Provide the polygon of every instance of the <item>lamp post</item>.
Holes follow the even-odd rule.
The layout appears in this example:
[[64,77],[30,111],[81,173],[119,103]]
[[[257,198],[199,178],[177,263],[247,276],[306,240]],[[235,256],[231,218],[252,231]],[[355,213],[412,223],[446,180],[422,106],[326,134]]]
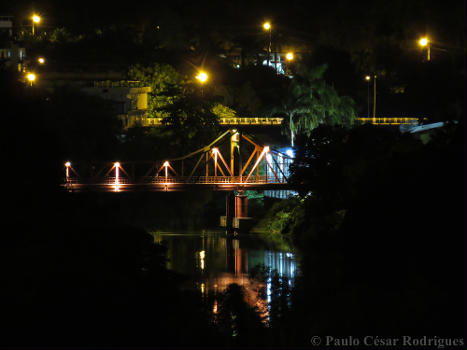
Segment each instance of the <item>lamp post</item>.
[[33,73],[28,73],[26,77],[29,82],[30,82],[30,86],[33,86],[33,83],[36,79],[36,75]]
[[34,14],[31,18],[32,22],[32,34],[34,37],[35,33],[35,23],[39,24],[38,23],[42,20],[41,19],[38,15]]
[[201,95],[204,96],[203,85],[207,82],[208,78],[208,76],[206,72],[202,71],[200,71],[196,77],[196,79],[200,82],[201,86]]
[[291,63],[294,59],[295,57],[293,52],[287,52],[285,56],[285,58],[287,62],[286,66],[284,70],[285,74],[287,75],[291,75],[291,67],[289,67],[289,63]]
[[269,21],[268,21],[263,24],[264,31],[265,30],[267,30],[269,33],[269,39],[268,50],[267,61],[267,65],[269,68],[271,50],[272,42],[272,27]]
[[370,115],[370,84],[371,76],[366,74],[365,79],[367,82],[367,116],[369,119]]
[[376,82],[377,76],[375,75],[372,77],[374,78],[373,83],[373,121],[375,124],[376,120]]
[[422,37],[424,38],[419,39],[418,43],[422,48],[426,47],[427,49],[427,61],[429,62],[431,59],[430,46],[430,42],[428,38],[426,37]]
[[370,111],[370,101],[369,103],[370,98],[370,94],[369,89],[370,89],[369,85],[372,78],[373,77],[373,117],[372,115],[373,120],[372,123],[374,124],[376,121],[376,82],[377,76],[375,73],[372,77],[371,75],[366,75],[365,78],[368,84],[367,87],[368,110],[368,117],[369,119]]

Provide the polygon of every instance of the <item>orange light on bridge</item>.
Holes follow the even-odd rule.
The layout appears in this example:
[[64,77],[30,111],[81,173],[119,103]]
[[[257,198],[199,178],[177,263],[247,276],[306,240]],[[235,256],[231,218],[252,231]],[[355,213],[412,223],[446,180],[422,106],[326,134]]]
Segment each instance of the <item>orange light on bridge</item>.
[[214,175],[216,178],[217,174],[217,159],[219,151],[218,148],[214,148],[213,147],[212,152],[214,155]]
[[115,170],[115,181],[114,188],[116,192],[118,192],[120,188],[119,179],[119,174],[120,164],[119,162],[115,162],[114,164]]
[[168,172],[169,162],[167,161],[165,161],[163,165],[165,168],[165,181],[167,185],[168,179]]
[[67,161],[65,164],[66,170],[66,178],[68,181],[69,177],[69,169],[71,166],[71,162]]

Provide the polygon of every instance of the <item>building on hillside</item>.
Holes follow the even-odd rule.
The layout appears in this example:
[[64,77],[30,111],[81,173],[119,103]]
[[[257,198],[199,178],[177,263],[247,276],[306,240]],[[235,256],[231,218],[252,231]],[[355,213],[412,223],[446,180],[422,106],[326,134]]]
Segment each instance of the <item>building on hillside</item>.
[[122,125],[124,129],[140,125],[142,121],[147,118],[148,98],[148,94],[151,90],[151,88],[142,84],[138,81],[94,81],[93,86],[80,88],[81,90],[87,94],[100,97],[107,100],[110,100],[114,106],[114,112],[122,122]]
[[0,63],[6,67],[10,69],[14,69],[20,71],[24,71],[24,63],[26,56],[26,50],[24,47],[20,47],[12,41],[13,35],[13,16],[6,16],[0,15]]
[[13,16],[8,16],[0,15],[0,35],[2,38],[5,37],[11,38],[13,34]]

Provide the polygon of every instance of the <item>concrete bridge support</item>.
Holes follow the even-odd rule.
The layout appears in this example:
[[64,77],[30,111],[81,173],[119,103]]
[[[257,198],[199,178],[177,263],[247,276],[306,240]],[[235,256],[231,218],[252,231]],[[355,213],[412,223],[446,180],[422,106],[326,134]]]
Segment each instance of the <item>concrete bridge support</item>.
[[235,217],[239,218],[243,218],[248,217],[248,198],[245,194],[244,196],[242,189],[241,191],[238,191],[238,193],[235,197]]
[[226,233],[248,232],[254,222],[251,217],[248,217],[248,197],[244,195],[243,190],[239,190],[235,196],[233,192],[229,192],[226,196],[226,209],[225,216],[221,216],[220,221],[220,226],[226,228]]

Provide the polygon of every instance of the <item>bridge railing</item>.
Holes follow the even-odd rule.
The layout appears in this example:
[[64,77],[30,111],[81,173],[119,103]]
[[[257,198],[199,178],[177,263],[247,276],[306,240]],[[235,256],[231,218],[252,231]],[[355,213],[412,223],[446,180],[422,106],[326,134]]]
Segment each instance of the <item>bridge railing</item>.
[[117,183],[120,185],[143,184],[238,184],[242,183],[249,184],[266,184],[287,183],[286,179],[281,177],[279,180],[273,175],[269,174],[270,175],[252,175],[248,178],[247,176],[194,176],[190,177],[186,176],[148,176],[138,178],[134,181],[126,177],[119,177],[117,182],[115,177],[108,176],[100,179],[84,179],[73,177],[63,180],[64,184],[72,185],[85,184],[91,184],[114,185]]
[[[112,185],[116,183],[116,178],[114,177],[106,177],[103,182],[105,184],[107,184]],[[131,184],[131,181],[127,178],[123,177],[119,177],[118,182],[120,184]]]
[[193,176],[190,178],[186,176],[158,176],[141,178],[139,182],[144,183],[165,184],[169,183],[178,184],[226,184],[251,183],[253,184],[262,183],[286,183],[285,178],[283,181],[279,181],[273,176],[259,175],[261,176],[255,176],[251,175],[247,180],[247,176]]

